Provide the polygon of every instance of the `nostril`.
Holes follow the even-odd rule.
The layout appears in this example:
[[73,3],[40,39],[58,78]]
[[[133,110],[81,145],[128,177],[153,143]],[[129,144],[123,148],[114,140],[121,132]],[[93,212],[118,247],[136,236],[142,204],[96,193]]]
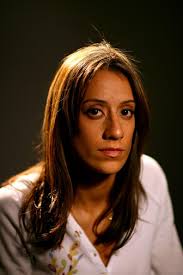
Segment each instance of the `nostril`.
[[116,128],[112,127],[110,127],[106,129],[105,130],[103,134],[103,138],[107,139],[111,139],[115,140],[120,139],[123,137],[123,131],[121,127],[120,128],[114,127]]

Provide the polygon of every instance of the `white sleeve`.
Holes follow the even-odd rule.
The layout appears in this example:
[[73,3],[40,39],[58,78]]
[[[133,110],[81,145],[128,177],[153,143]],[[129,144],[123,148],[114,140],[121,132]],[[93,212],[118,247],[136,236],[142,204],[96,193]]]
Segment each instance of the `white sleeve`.
[[154,238],[152,256],[152,267],[156,275],[183,275],[183,253],[181,245],[178,236],[174,222],[174,218],[172,205],[168,189],[167,181],[163,171],[162,171],[161,167],[158,167],[159,171],[157,170],[159,174],[157,180],[159,179],[158,185],[160,186],[157,196],[160,196],[161,198],[158,216]]
[[4,187],[0,188],[0,275],[16,275],[27,274],[25,275],[31,274],[31,262],[27,252],[27,249],[22,232],[19,225],[19,221],[18,214],[19,214],[20,202],[16,192],[10,187]]

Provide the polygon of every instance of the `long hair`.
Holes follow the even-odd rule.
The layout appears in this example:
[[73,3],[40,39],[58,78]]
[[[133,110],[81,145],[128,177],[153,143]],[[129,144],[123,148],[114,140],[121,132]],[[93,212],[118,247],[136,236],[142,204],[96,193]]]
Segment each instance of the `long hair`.
[[[114,250],[124,245],[132,235],[136,223],[139,217],[139,212],[138,212],[140,201],[145,196],[145,192],[139,180],[140,166],[140,158],[143,152],[145,139],[148,132],[149,124],[149,111],[140,76],[134,61],[125,53],[118,49],[112,47],[109,43],[103,41],[100,43],[92,44],[82,48],[67,56],[61,63],[51,84],[48,95],[44,116],[42,131],[42,141],[41,145],[42,151],[42,169],[39,178],[34,184],[32,189],[25,199],[20,212],[23,223],[34,245],[48,249],[58,247],[62,242],[66,229],[67,218],[71,209],[74,198],[74,180],[72,177],[72,160],[71,141],[77,130],[77,121],[81,102],[84,97],[88,85],[90,81],[99,70],[106,69],[117,71],[126,76],[131,86],[136,103],[135,118],[135,128],[132,147],[128,159],[123,167],[117,175],[115,182],[110,193],[108,208],[104,211],[94,224],[93,230],[97,236],[96,243],[115,243]],[[97,230],[99,224],[111,211],[113,214],[113,218],[111,222],[104,232],[98,233]]]

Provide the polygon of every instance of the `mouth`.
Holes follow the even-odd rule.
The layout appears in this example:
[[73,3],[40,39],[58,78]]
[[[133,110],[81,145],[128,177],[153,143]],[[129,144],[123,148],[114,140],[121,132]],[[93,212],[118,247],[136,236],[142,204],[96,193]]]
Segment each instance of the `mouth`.
[[99,151],[103,153],[105,156],[115,158],[115,157],[119,157],[122,153],[123,151],[124,153],[124,150],[120,148],[102,148],[104,149],[99,149]]

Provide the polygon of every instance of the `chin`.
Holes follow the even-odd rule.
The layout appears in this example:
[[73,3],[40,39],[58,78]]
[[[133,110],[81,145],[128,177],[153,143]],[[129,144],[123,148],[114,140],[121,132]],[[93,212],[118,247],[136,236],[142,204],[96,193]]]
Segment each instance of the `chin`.
[[104,165],[99,165],[95,167],[93,167],[93,171],[94,170],[99,173],[107,175],[116,174],[121,170],[124,165],[125,164],[122,164],[118,165],[120,164],[109,163]]

